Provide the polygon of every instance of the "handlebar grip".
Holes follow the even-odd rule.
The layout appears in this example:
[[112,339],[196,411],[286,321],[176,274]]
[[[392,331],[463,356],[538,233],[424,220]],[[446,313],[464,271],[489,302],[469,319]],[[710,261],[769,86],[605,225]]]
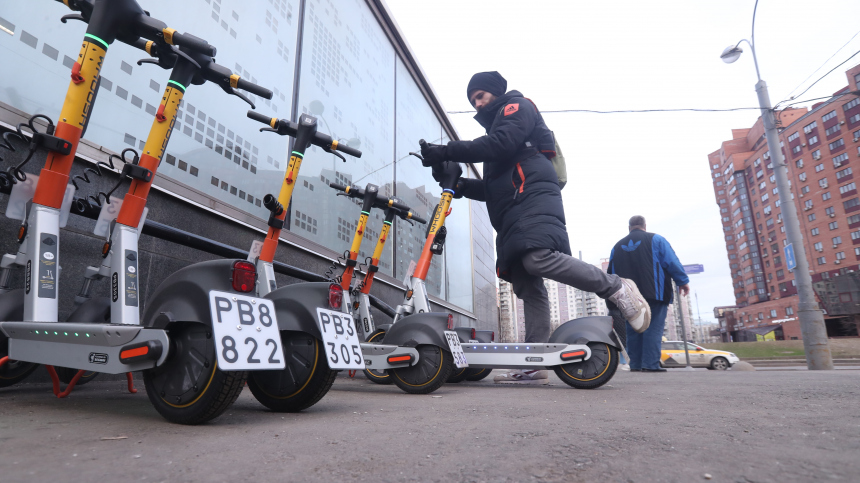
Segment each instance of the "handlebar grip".
[[217,52],[217,49],[206,41],[188,34],[183,34],[176,32],[172,32],[172,44],[178,46],[183,46],[187,48],[211,57],[215,56]]
[[358,158],[362,157],[362,153],[360,150],[352,148],[348,146],[338,144],[336,150],[352,156]]
[[427,220],[424,219],[420,217],[413,215],[410,219],[421,224],[427,224]]
[[332,188],[337,190],[346,192],[348,187],[344,185],[337,183],[332,182],[328,185]]
[[247,113],[247,117],[251,119],[262,123],[268,125],[273,128],[276,128],[278,119],[276,118],[269,117],[252,110],[248,110]]
[[271,99],[273,96],[273,92],[269,90],[244,79],[237,76],[236,88],[249,92],[265,99]]

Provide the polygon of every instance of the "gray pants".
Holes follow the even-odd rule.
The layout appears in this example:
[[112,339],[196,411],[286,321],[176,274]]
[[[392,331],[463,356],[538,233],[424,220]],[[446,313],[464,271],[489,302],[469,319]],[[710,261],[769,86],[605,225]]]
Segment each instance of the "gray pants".
[[524,312],[526,332],[524,342],[543,343],[548,341],[551,329],[549,299],[543,282],[544,278],[588,292],[592,292],[605,299],[621,288],[621,279],[616,275],[606,273],[597,267],[565,254],[547,249],[538,249],[527,252],[522,258],[521,262],[512,267],[511,280],[513,291],[524,303]]

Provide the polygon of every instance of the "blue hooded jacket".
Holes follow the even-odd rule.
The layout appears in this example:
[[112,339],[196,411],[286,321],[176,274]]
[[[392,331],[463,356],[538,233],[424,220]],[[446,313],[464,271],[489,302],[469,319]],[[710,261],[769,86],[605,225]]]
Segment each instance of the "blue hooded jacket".
[[621,239],[613,248],[610,257],[608,272],[634,281],[642,294],[647,300],[670,304],[673,300],[673,292],[670,279],[674,280],[677,285],[681,286],[689,283],[689,278],[670,244],[660,235],[639,230],[632,230],[629,235]]

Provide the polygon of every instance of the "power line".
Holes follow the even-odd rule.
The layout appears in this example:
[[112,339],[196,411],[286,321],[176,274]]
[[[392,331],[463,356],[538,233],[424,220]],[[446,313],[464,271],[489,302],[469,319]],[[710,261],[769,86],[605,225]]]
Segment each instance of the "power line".
[[[841,51],[847,46],[859,35],[860,35],[860,31],[857,31],[851,38],[823,63],[805,79],[789,92],[789,97],[785,100],[792,100],[798,96],[791,96],[797,89],[807,81],[820,70]],[[777,106],[780,104],[782,103],[778,103]]]
[[[407,154],[407,155],[400,158],[390,163],[384,165],[377,169],[366,174],[360,178],[351,182],[352,185],[383,169],[391,166],[411,156],[411,154]],[[432,144],[436,143],[442,140],[442,138],[437,138],[430,143]]]
[[[540,110],[541,114],[554,113],[581,113],[604,114],[631,113],[675,112],[725,112],[747,110],[760,110],[760,107],[740,107],[738,108],[716,109],[692,108],[662,109],[621,110],[599,110],[577,109],[553,110]],[[461,114],[474,113],[474,111],[447,111],[447,114]]]
[[[815,85],[837,69],[859,54],[860,54],[860,50],[859,50],[853,54],[844,61],[834,67],[807,87],[807,88],[795,97],[798,97],[804,94],[808,91]],[[783,102],[785,102],[785,100],[777,104],[777,106]]]

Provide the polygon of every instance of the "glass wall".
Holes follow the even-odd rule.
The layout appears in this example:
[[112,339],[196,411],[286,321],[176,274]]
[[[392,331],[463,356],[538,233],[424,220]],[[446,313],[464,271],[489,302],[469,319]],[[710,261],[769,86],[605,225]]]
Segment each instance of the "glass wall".
[[[290,119],[293,109],[317,117],[319,130],[363,152],[363,157],[342,160],[313,147],[306,154],[289,214],[289,228],[294,234],[340,253],[348,249],[360,211],[359,204],[339,196],[327,184],[378,185],[381,195],[399,197],[418,214],[429,219],[442,191],[431,175],[408,151],[417,151],[419,138],[439,144],[448,140],[436,116],[367,4],[362,0],[139,0],[142,6],[180,32],[190,32],[218,47],[217,61],[239,75],[274,91],[273,100],[254,99],[258,113]],[[262,125],[245,117],[249,105],[209,84],[189,87],[158,176],[187,187],[204,198],[223,203],[264,221],[269,216],[260,202],[265,194],[278,192],[290,144],[288,138],[257,131]],[[30,1],[6,2],[0,12],[0,65],[19,66],[15,77],[7,76],[0,91],[0,101],[29,114],[41,113],[57,118],[69,81],[69,73],[87,25],[80,22],[59,23],[60,17],[71,13],[62,3],[41,0],[35,9]],[[146,54],[116,41],[108,50],[96,105],[84,139],[116,153],[129,147],[142,149],[169,74],[155,65],[136,65]],[[448,238],[445,254],[434,258],[427,281],[430,293],[472,312],[473,307],[470,215],[467,200],[455,200],[448,224]],[[398,221],[379,266],[382,273],[403,280],[412,261],[418,259],[425,240],[426,226]],[[370,256],[382,225],[382,211],[373,211],[360,253],[361,259]],[[300,4],[305,9],[300,54],[295,52],[298,41]],[[83,185],[80,194],[92,194]]]
[[[318,118],[318,129],[345,144],[362,150],[362,158],[346,156],[346,162],[318,148],[312,148],[306,155],[292,203],[290,231],[341,253],[348,250],[360,212],[360,203],[337,195],[328,183],[354,184],[364,187],[369,183],[376,185],[383,196],[393,196],[394,111],[395,95],[394,67],[395,51],[364,2],[338,2],[337,8],[328,0],[307,0],[306,5],[298,102],[300,111]],[[382,226],[383,213],[373,209],[361,247],[359,261],[371,256]],[[386,243],[386,249],[380,262],[380,272],[392,275],[393,243]]]

